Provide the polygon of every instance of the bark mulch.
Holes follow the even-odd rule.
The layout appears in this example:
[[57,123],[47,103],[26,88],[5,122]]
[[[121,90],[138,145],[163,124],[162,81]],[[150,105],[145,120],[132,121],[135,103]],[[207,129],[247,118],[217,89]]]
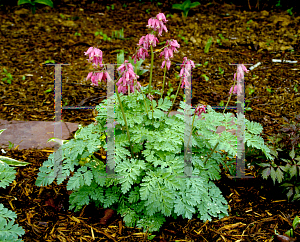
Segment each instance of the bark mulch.
[[[246,3],[235,2],[235,5],[217,1],[211,3],[204,0],[199,7],[190,10],[186,19],[182,17],[181,11],[171,9],[172,2],[107,1],[86,1],[64,0],[54,2],[54,8],[38,5],[34,16],[26,5],[18,6],[14,3],[0,2],[0,62],[0,81],[0,98],[0,119],[6,122],[39,122],[36,126],[23,126],[23,130],[12,130],[12,126],[0,126],[8,128],[1,136],[5,143],[1,150],[3,155],[31,163],[27,167],[16,167],[16,179],[7,189],[1,189],[0,203],[18,214],[17,223],[26,230],[26,234],[21,238],[25,241],[147,241],[148,236],[139,229],[125,227],[120,216],[114,215],[106,225],[101,224],[101,219],[104,215],[104,209],[96,208],[92,203],[76,213],[68,210],[68,193],[66,189],[66,182],[58,186],[55,182],[47,187],[35,187],[35,182],[39,168],[53,151],[53,147],[37,146],[54,136],[45,136],[49,132],[53,132],[51,125],[43,126],[46,121],[51,122],[55,121],[54,102],[54,66],[44,66],[45,62],[68,63],[62,70],[62,120],[74,124],[88,125],[94,121],[95,113],[90,109],[106,97],[106,85],[92,86],[85,79],[91,67],[87,62],[84,53],[91,46],[97,46],[102,50],[105,63],[116,63],[116,55],[122,48],[125,52],[125,60],[134,53],[136,45],[141,37],[149,32],[146,26],[150,17],[154,17],[160,12],[173,15],[167,17],[168,32],[159,37],[160,42],[173,38],[180,43],[179,53],[174,53],[174,59],[166,78],[175,91],[179,83],[174,74],[179,72],[174,63],[181,63],[184,56],[203,65],[193,71],[193,94],[192,101],[193,107],[199,103],[217,106],[227,102],[233,77],[237,63],[261,64],[245,75],[245,89],[247,105],[253,109],[245,114],[247,119],[261,123],[264,128],[264,139],[278,132],[280,125],[284,124],[283,116],[293,120],[299,112],[300,99],[299,84],[299,24],[300,18],[294,8],[292,16],[283,9],[268,5],[268,1],[262,2],[257,7],[257,0]],[[229,217],[203,222],[195,217],[191,220],[183,219],[169,219],[156,235],[152,241],[275,241],[274,230],[282,234],[292,227],[293,218],[300,215],[299,202],[289,202],[279,186],[270,180],[264,180],[259,173],[259,167],[246,168],[246,174],[256,178],[238,179],[230,179],[226,172],[222,169],[222,179],[216,182],[229,204]],[[156,58],[155,63],[154,86],[159,89],[162,87],[161,59]],[[34,137],[35,145],[21,149],[25,141],[22,137]],[[68,123],[69,130],[62,126],[65,139],[76,130],[76,126],[70,128]],[[139,78],[142,85],[147,85],[149,78],[149,72]],[[124,28],[124,38],[113,37],[112,33]],[[205,44],[211,36],[213,41],[208,53],[204,53]],[[264,161],[256,156],[246,156],[247,162],[253,160]],[[15,141],[15,148],[7,149],[8,141]],[[148,69],[150,62],[148,57],[141,66]],[[179,96],[173,109],[176,110],[183,96]],[[228,105],[235,106],[235,99],[232,99]],[[299,229],[295,229],[295,235],[300,238]],[[284,58],[296,63],[283,63]],[[83,109],[66,108],[75,106]],[[32,133],[32,127],[39,127]],[[5,137],[5,132],[13,136]],[[274,58],[282,62],[273,62]],[[105,39],[104,34],[112,39]]]

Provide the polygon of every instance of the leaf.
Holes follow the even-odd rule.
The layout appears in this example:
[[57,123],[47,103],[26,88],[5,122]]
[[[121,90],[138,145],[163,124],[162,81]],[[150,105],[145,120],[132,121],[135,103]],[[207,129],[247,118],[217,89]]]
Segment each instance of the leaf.
[[88,171],[86,166],[82,166],[82,167],[78,169],[76,173],[69,179],[67,186],[67,190],[75,190],[85,185],[85,184],[89,186],[90,185],[93,178],[92,172],[89,169]]
[[283,179],[284,176],[283,173],[280,168],[277,168],[276,172],[276,176],[279,184],[280,183],[281,183]]
[[121,192],[119,188],[120,187],[113,186],[115,187],[111,187],[107,188],[105,195],[105,198],[103,206],[105,208],[109,208],[110,206],[118,201],[121,194]]
[[296,158],[295,157],[295,154],[294,147],[293,147],[289,154],[292,159]]
[[143,232],[146,233],[146,232],[151,233],[155,231],[159,231],[160,228],[166,220],[165,220],[164,216],[158,213],[155,214],[151,216],[144,216],[140,219],[137,222],[136,226],[139,228],[143,228]]
[[171,88],[167,91],[167,95],[170,96],[170,95],[173,91],[173,88]]
[[87,187],[82,187],[77,191],[73,191],[70,196],[69,199],[70,206],[69,208],[70,210],[74,208],[75,208],[75,211],[78,211],[82,206],[87,205],[89,204],[90,200],[89,196],[90,192],[88,191]]
[[130,203],[134,203],[138,202],[139,198],[139,195],[138,190],[140,189],[135,189],[135,190],[130,192],[128,198],[128,200]]
[[273,182],[275,186],[276,178],[276,172],[274,168],[272,167],[270,167],[270,175],[273,181]]
[[7,129],[1,129],[0,131],[0,135],[3,134],[1,133]]
[[191,4],[190,7],[190,8],[194,8],[202,4],[198,3],[200,2],[195,2]]
[[297,177],[297,165],[295,164],[296,165],[292,165],[289,170],[290,174],[291,179],[293,176]]
[[266,179],[270,176],[271,171],[271,167],[267,168],[262,171],[262,176],[265,180]]
[[49,139],[48,139],[47,143],[50,142],[55,142],[59,144],[60,146],[64,144],[69,142],[69,140],[64,140],[57,138],[53,137]]
[[14,224],[15,220],[17,217],[16,213],[7,209],[8,208],[4,208],[3,204],[0,204],[0,240],[3,241],[12,241],[21,242],[22,240],[17,239],[18,237],[24,235],[25,233],[24,229],[20,228],[18,224]]
[[137,72],[137,75],[140,76],[149,71],[149,70],[144,69],[140,68]]
[[204,53],[208,53],[209,51],[209,49],[212,43],[212,37],[210,37],[207,42],[204,50]]
[[201,77],[204,77],[205,81],[208,81],[209,79],[209,77],[204,74],[202,74]]
[[[189,10],[184,10],[183,12],[183,16],[185,17],[189,16],[188,15]],[[184,36],[182,39],[185,40]]]
[[31,1],[32,0],[18,0],[18,5],[27,4],[25,3],[32,4]]
[[246,125],[247,131],[253,134],[257,134],[257,135],[261,133],[263,129],[262,125],[258,123],[251,121],[247,122]]
[[124,50],[121,50],[119,54],[117,54],[117,64],[123,64],[124,62]]
[[182,8],[183,6],[183,10],[189,9],[191,4],[191,1],[190,0],[186,0],[182,5],[183,5]]
[[48,93],[52,91],[52,89],[50,87],[48,90],[44,91],[44,93]]
[[145,60],[141,59],[138,61],[137,59],[136,64],[134,64],[134,60],[131,56],[128,61],[132,64],[134,68],[134,72],[138,75],[141,75],[148,71],[149,70],[145,70],[140,68],[142,64],[144,61]]
[[151,235],[146,238],[149,240],[150,240],[154,239],[156,235]]
[[49,6],[53,8],[53,2],[50,0],[34,0],[36,4],[37,3],[42,4]]
[[159,108],[164,111],[168,111],[172,104],[172,102],[170,100],[166,99],[160,99],[158,104],[157,108]]
[[297,216],[296,216],[293,221],[293,228],[296,229],[297,225],[300,224],[300,218]]
[[10,184],[15,178],[15,176],[16,172],[14,168],[9,166],[9,165],[1,161],[0,162],[0,187],[4,188]]
[[195,211],[194,207],[183,202],[182,201],[181,199],[176,199],[175,202],[174,211],[178,216],[181,215],[182,215],[183,218],[186,218],[191,219],[193,214]]
[[0,156],[0,161],[2,161],[9,165],[14,166],[25,166],[29,164],[32,164],[27,162],[21,161],[19,161],[8,157],[2,156]]
[[172,10],[173,9],[183,10],[183,5],[181,4],[173,4],[172,6]]
[[131,209],[127,209],[129,210],[125,212],[125,216],[123,215],[124,216],[123,219],[125,223],[126,226],[131,227],[135,226],[137,218],[138,218],[138,216],[135,211],[132,211]]

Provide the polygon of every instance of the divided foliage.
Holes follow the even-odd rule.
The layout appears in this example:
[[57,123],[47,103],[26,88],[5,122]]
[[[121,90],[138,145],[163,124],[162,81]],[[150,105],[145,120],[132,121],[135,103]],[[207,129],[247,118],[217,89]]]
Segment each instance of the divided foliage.
[[[93,202],[99,207],[115,209],[123,218],[127,227],[136,226],[149,232],[158,231],[165,221],[165,217],[171,216],[175,218],[180,217],[191,219],[194,214],[203,221],[211,221],[212,217],[222,218],[227,215],[228,204],[213,181],[220,179],[220,166],[230,162],[235,164],[235,156],[237,152],[237,137],[226,131],[219,134],[215,133],[218,126],[223,125],[227,130],[236,129],[239,117],[232,118],[230,113],[224,114],[216,112],[209,106],[206,113],[202,113],[202,119],[196,118],[191,129],[192,119],[186,120],[184,115],[167,116],[164,112],[171,108],[172,103],[169,99],[152,100],[153,110],[145,110],[145,102],[150,108],[150,100],[143,94],[136,92],[129,95],[120,95],[130,133],[130,139],[133,147],[133,157],[131,157],[130,144],[127,134],[124,128],[125,122],[115,93],[111,98],[115,98],[115,132],[114,137],[115,147],[107,147],[107,142],[103,137],[106,131],[107,113],[107,99],[97,106],[98,115],[95,123],[79,129],[76,133],[75,138],[64,144],[55,153],[51,154],[40,169],[36,182],[36,186],[46,186],[50,184],[56,179],[59,185],[68,177],[67,189],[73,191],[70,197],[70,209],[80,210],[83,206]],[[262,125],[245,120],[245,142],[250,146],[260,149],[271,160],[270,151],[259,135],[262,131]],[[186,166],[184,156],[184,137],[187,130],[192,133],[190,140],[192,147],[192,177],[187,177],[185,172]],[[108,158],[106,164],[92,155],[102,147],[106,150],[114,149],[114,159]],[[179,112],[194,114],[194,110],[181,101]],[[205,162],[212,149],[219,142],[215,153]],[[115,174],[109,176],[105,169],[114,167]],[[227,161],[221,150],[225,151],[231,160]],[[235,124],[231,123],[232,119]]]
[[284,125],[283,124],[279,134],[269,137],[269,142],[271,154],[276,158],[270,162],[257,164],[263,168],[261,172],[263,178],[267,180],[270,176],[275,186],[275,182],[283,183],[279,186],[284,187],[288,201],[292,200],[293,201],[300,200],[300,183],[299,179],[300,175],[300,114],[295,117],[295,121],[290,121],[284,117],[284,120],[288,123]]
[[[8,208],[4,208],[3,204],[0,203],[0,241],[3,242],[20,242],[23,240],[18,239],[18,236],[21,236],[25,234],[25,230],[18,226],[18,224],[14,224],[17,217],[16,213],[7,209]],[[4,188],[8,186],[15,178],[15,173],[16,173],[14,169],[4,162],[3,163],[0,159],[0,188]]]

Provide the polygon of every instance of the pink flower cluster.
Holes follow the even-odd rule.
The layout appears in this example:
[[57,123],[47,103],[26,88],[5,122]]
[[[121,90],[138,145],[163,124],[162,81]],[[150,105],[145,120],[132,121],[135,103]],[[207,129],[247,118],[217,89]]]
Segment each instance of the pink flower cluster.
[[[127,93],[129,88],[132,93],[136,90],[140,90],[141,85],[137,80],[138,77],[134,72],[133,66],[126,60],[117,70],[121,72],[122,76],[116,84],[118,87],[118,92]],[[156,36],[152,34],[148,34],[140,39],[138,45],[140,47],[137,52],[133,55],[134,63],[136,63],[136,60],[144,59],[149,56],[148,52],[149,46],[155,47],[159,41]],[[165,46],[163,50],[160,54],[160,57],[164,57],[161,68],[167,67],[169,71],[171,64],[170,58],[173,58],[173,52],[178,52],[177,48],[181,48],[177,41],[172,39],[167,41]],[[165,15],[163,13],[159,13],[155,18],[149,18],[147,27],[152,28],[156,31],[158,31],[158,35],[161,36],[163,31],[167,32],[168,31],[165,25],[163,24],[167,22]],[[103,67],[102,60],[102,52],[99,48],[90,47],[84,55],[89,55],[88,61],[92,63],[94,68]],[[185,87],[183,86],[189,87],[190,85],[187,81],[191,67],[195,68],[194,62],[184,57],[184,61],[181,66],[182,67],[180,75],[183,79],[181,88]],[[111,80],[109,76],[107,71],[103,70],[100,72],[95,73],[90,71],[86,79],[87,80],[91,79],[92,85],[98,86],[98,82],[102,80],[104,81]]]
[[244,70],[246,73],[250,71],[246,68],[243,64],[239,65],[238,65],[237,69],[237,73],[234,74],[234,79],[238,80],[237,81],[237,85],[231,87],[229,93],[230,94],[231,94],[233,90],[233,94],[235,94],[240,95],[242,92],[242,87],[241,82],[243,78],[244,80]]
[[166,23],[168,21],[163,13],[158,13],[160,14],[157,14],[156,18],[151,18],[148,20],[148,24],[147,27],[152,28],[153,28],[155,32],[156,31],[158,30],[159,32],[158,36],[160,36],[162,35],[162,31],[165,30],[167,33],[167,29],[165,25],[163,24]]
[[[102,51],[99,49],[92,47],[90,47],[86,53],[85,51],[85,55],[89,55],[89,57],[88,61],[92,63],[93,63],[94,68],[103,67],[102,60]],[[98,86],[98,81],[101,80],[105,81],[107,80],[111,80],[111,79],[107,71],[102,72],[104,71],[96,73],[90,72],[87,77],[86,80],[88,80],[91,78],[92,85]]]
[[166,63],[168,70],[169,70],[171,63],[170,58],[173,58],[173,52],[177,52],[179,51],[175,48],[180,48],[180,46],[176,40],[168,40],[166,43],[166,47],[164,49],[160,54],[160,57],[164,56],[165,58],[165,59],[162,63],[161,69],[162,68],[165,66]]
[[197,107],[196,107],[195,111],[195,115],[196,115],[200,116],[202,114],[200,113],[204,113],[202,112],[206,113],[206,109],[205,111],[206,105],[202,105]]
[[[135,87],[140,91],[140,87],[141,87],[140,83],[137,81],[135,80],[140,77],[134,73],[134,71],[133,67],[131,63],[128,63],[128,60],[125,60],[124,64],[121,65],[117,70],[122,73],[122,77],[119,80],[116,85],[118,86],[118,92],[122,92],[124,95],[128,90],[128,86],[130,87],[130,91],[134,93]],[[135,86],[135,81],[136,81],[136,85]]]
[[179,76],[181,77],[183,81],[182,80],[182,84],[181,88],[185,87],[184,86],[188,88],[190,87],[190,84],[187,79],[190,75],[190,73],[191,67],[195,68],[194,62],[192,60],[188,60],[187,57],[184,57],[183,59],[184,61],[182,65],[181,66],[182,70],[181,68],[180,74]]
[[[148,52],[149,46],[156,47],[156,44],[159,42],[157,38],[152,34],[147,34],[146,36],[142,36],[139,42],[138,46],[141,46],[138,50],[136,55],[133,55],[134,63],[136,63],[136,60],[140,60],[141,59],[145,60],[145,58],[149,56]],[[161,36],[163,30],[168,31],[165,25],[163,24],[167,22],[167,21],[164,14],[162,13],[158,13],[160,14],[157,14],[156,18],[149,18],[147,27],[152,28],[156,31],[158,30],[159,32],[158,36]]]
[[[116,85],[120,87],[118,87],[118,92],[122,92],[124,94],[128,91],[128,87],[130,88],[131,92],[134,92],[135,88],[134,87],[134,81],[140,76],[137,76],[134,72],[133,67],[129,62],[128,64],[128,60],[125,60],[124,64],[121,65],[117,70],[121,72],[122,76],[119,80]],[[103,67],[102,60],[102,51],[99,49],[92,47],[90,47],[86,53],[85,51],[85,55],[89,55],[89,57],[88,61],[93,63],[94,68]],[[103,80],[104,81],[111,80],[111,79],[107,71],[96,72],[98,73],[91,72],[89,73],[86,79],[87,80],[91,79],[92,85],[98,86],[98,82]],[[139,82],[136,82],[136,87],[139,91],[141,86]]]
[[90,47],[86,53],[85,51],[85,55],[89,55],[89,57],[88,61],[92,63],[95,68],[99,67],[97,66],[103,67],[102,60],[102,51],[99,49],[92,47]]

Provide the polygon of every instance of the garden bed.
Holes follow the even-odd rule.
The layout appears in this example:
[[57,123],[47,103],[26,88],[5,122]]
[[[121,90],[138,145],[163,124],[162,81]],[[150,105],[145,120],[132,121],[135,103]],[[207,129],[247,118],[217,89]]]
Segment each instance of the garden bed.
[[[1,14],[0,49],[2,78],[6,78],[0,84],[0,119],[28,121],[53,121],[55,117],[54,108],[54,67],[42,65],[46,62],[65,63],[71,64],[62,67],[62,106],[95,106],[106,97],[106,87],[101,85],[94,87],[84,80],[91,68],[87,63],[84,53],[91,46],[98,46],[102,50],[105,63],[116,63],[116,56],[119,50],[124,49],[126,59],[133,54],[140,37],[147,31],[146,25],[149,18],[161,12],[168,16],[168,31],[159,40],[176,39],[180,45],[178,54],[174,53],[174,62],[182,63],[182,57],[186,56],[203,66],[193,70],[192,105],[195,106],[199,103],[220,106],[226,102],[229,96],[228,92],[233,83],[232,78],[236,68],[235,63],[262,64],[245,75],[245,99],[251,101],[246,103],[253,110],[246,112],[245,117],[249,120],[261,123],[264,128],[264,141],[268,135],[274,135],[284,122],[283,116],[293,120],[299,109],[300,97],[298,75],[299,63],[272,62],[273,59],[297,61],[300,55],[297,48],[299,43],[298,30],[299,18],[279,9],[272,8],[257,12],[251,11],[240,12],[237,6],[225,4],[204,4],[191,10],[185,20],[180,11],[171,9],[168,4],[146,3],[127,3],[111,1],[103,5],[89,1],[54,1],[54,8],[39,5],[34,15],[24,6],[2,6]],[[96,208],[91,204],[85,207],[79,212],[68,211],[68,195],[65,182],[58,186],[55,182],[49,187],[35,187],[38,169],[54,150],[36,149],[13,150],[5,149],[5,156],[31,163],[29,166],[17,168],[16,180],[5,189],[1,189],[1,202],[7,208],[17,213],[17,223],[25,229],[24,241],[104,241],[147,241],[149,235],[139,229],[125,227],[120,216],[114,215],[107,225],[101,225],[100,220],[104,215],[104,209]],[[168,219],[159,232],[154,233],[153,241],[273,241],[274,230],[282,234],[292,227],[292,219],[299,214],[299,202],[288,202],[285,194],[270,179],[264,180],[258,172],[259,167],[246,168],[246,174],[255,178],[230,180],[226,171],[222,169],[222,179],[215,182],[222,192],[229,205],[229,216],[222,219],[204,222],[196,218],[190,219]],[[62,109],[62,121],[79,123],[85,126],[95,121],[95,113],[91,110]],[[162,87],[161,59],[156,58],[156,74],[153,78],[153,83],[157,89]],[[166,79],[174,89],[179,85],[174,73],[180,73],[173,63]],[[124,39],[112,37],[111,33],[124,28]],[[142,85],[147,85],[149,78],[149,71],[139,78]],[[208,40],[212,36],[213,42],[208,53],[203,52]],[[245,160],[252,162],[258,159],[255,155],[248,155]],[[146,69],[150,62],[147,57],[142,67]],[[172,110],[177,110],[181,95]],[[228,105],[235,106],[234,97]],[[104,34],[111,37],[111,41],[107,39]],[[268,162],[260,158],[260,162]]]

